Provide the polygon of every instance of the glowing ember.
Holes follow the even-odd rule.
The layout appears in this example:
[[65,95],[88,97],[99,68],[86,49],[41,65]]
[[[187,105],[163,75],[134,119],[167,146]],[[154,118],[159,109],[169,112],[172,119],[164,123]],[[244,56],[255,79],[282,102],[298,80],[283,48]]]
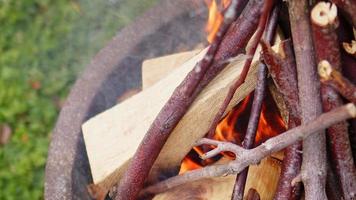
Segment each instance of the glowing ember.
[[[221,120],[217,127],[215,134],[213,138],[220,141],[228,141],[240,145],[245,135],[247,128],[249,117],[251,110],[253,98],[253,93],[251,93]],[[268,139],[281,133],[285,131],[285,125],[280,115],[277,107],[271,95],[268,91],[262,106],[262,111],[259,122],[257,132],[255,143],[255,147]],[[206,150],[201,147],[194,147],[184,159],[183,159],[180,171],[180,174],[186,171],[194,170],[213,163],[220,159],[223,156],[230,159],[235,159],[232,153],[227,152],[213,159],[206,160],[204,161],[199,158],[199,154],[200,155],[212,148],[212,147],[206,149]]]
[[232,0],[221,0],[219,4],[215,1],[217,0],[205,0],[206,3],[208,7],[209,11],[208,24],[207,22],[206,30],[208,33],[207,40],[208,40],[210,44],[213,40],[223,20],[223,14],[222,14],[224,9],[227,8],[231,1]]

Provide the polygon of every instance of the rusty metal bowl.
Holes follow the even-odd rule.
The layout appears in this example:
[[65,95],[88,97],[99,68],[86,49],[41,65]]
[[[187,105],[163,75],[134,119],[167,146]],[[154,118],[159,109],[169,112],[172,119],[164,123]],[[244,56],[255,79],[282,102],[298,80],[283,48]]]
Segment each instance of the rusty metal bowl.
[[118,97],[126,91],[135,88],[141,88],[141,64],[144,59],[191,49],[198,43],[204,41],[204,24],[206,15],[202,1],[186,0],[163,0],[158,4],[149,10],[128,26],[121,30],[92,60],[73,86],[65,104],[61,111],[54,129],[47,160],[45,179],[45,199],[90,199],[86,186],[92,182],[89,164],[81,129],[82,123],[92,117],[116,104]]

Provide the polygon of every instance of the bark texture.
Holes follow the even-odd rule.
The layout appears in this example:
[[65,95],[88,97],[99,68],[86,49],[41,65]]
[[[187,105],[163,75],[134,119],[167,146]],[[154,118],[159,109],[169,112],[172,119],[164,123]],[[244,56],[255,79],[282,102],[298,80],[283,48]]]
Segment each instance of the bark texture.
[[[275,53],[268,44],[262,41],[263,57],[268,67],[275,84],[282,96],[288,110],[289,117],[288,118],[288,129],[290,129],[300,125],[300,118],[298,94],[297,75],[294,56],[290,40],[286,40],[281,43],[280,48],[280,53]],[[301,151],[301,142],[299,142],[290,146],[285,149],[281,173],[276,193],[274,199],[299,199],[301,195],[301,184],[297,183],[294,187],[291,182],[300,172],[302,156]]]
[[[310,21],[309,18],[309,6],[307,0],[289,0],[289,12],[292,34],[297,69],[299,96],[302,124],[308,123],[322,113],[322,108],[320,94],[320,85],[317,74]],[[321,132],[303,140],[303,159],[301,173],[305,191],[305,198],[309,200],[313,199],[318,200],[323,200],[327,199],[325,191],[326,173],[326,144],[324,131]]]

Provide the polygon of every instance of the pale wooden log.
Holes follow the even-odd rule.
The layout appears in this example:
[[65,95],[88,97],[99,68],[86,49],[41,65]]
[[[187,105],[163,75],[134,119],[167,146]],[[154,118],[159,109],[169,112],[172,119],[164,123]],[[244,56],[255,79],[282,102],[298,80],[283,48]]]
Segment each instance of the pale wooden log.
[[182,65],[190,59],[196,55],[197,55],[203,50],[199,49],[197,50],[189,51],[161,57],[147,60],[143,62],[142,67],[142,89],[144,90],[153,85],[159,81],[170,73],[178,67]]
[[[117,182],[129,159],[134,153],[136,149],[154,118],[158,113],[160,109],[167,100],[176,86],[181,82],[184,77],[202,57],[205,53],[204,51],[199,54],[188,61],[168,76],[146,90],[134,96],[109,110],[102,113],[83,124],[83,133],[94,182],[103,188],[107,189]],[[194,144],[196,140],[204,136],[213,117],[226,94],[230,85],[236,77],[240,74],[243,63],[232,63],[211,82],[203,91],[177,126],[168,140],[156,162],[151,173],[153,178],[157,175],[157,171],[168,169],[170,170],[178,167],[183,157],[187,154]],[[254,64],[248,77],[245,83],[235,95],[233,100],[229,106],[229,110],[253,90],[256,84],[256,64]]]
[[[216,200],[231,200],[232,193],[233,189],[235,183],[236,175],[229,175],[231,176],[210,178],[188,183],[177,187],[160,194],[156,195],[153,200],[197,199]],[[272,200],[277,187],[279,175],[281,170],[281,163],[280,159],[283,155],[279,153],[273,155],[262,160],[259,165],[251,165],[249,169],[244,196],[246,196],[250,188],[254,188],[260,195],[261,199],[266,200]],[[223,161],[218,163],[226,162],[226,160]]]

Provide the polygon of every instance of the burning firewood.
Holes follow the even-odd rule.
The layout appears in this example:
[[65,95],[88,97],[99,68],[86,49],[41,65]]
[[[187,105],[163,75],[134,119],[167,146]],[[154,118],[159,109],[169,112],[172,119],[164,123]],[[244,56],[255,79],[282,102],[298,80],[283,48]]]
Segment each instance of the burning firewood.
[[[159,82],[110,110],[92,119],[82,126],[95,184],[89,188],[101,200],[111,187],[115,199],[132,200],[157,194],[169,190],[168,192],[157,196],[156,199],[175,198],[199,198],[229,198],[233,200],[248,199],[263,199],[267,196],[257,188],[249,187],[245,190],[248,165],[256,165],[273,153],[284,150],[285,155],[281,172],[276,191],[272,188],[270,199],[300,199],[303,192],[306,200],[334,198],[340,193],[344,199],[354,199],[356,195],[355,187],[356,171],[351,148],[347,120],[356,116],[356,89],[352,82],[343,76],[341,68],[342,64],[339,37],[337,28],[340,16],[334,4],[322,2],[313,5],[307,0],[288,0],[288,8],[281,6],[282,12],[288,13],[289,19],[283,19],[283,29],[291,33],[292,40],[288,38],[281,43],[278,53],[270,47],[277,21],[276,7],[280,2],[272,0],[233,0],[224,2],[222,14],[214,14],[220,18],[209,36],[211,43],[207,49],[185,62],[186,57],[179,58],[184,64]],[[266,103],[270,94],[266,91],[267,75],[266,67],[285,105],[287,131],[268,136],[267,141],[261,139],[260,122],[266,119]],[[227,138],[218,136],[220,125],[229,124],[235,132],[240,114],[245,112],[249,114],[245,123],[247,129]],[[333,1],[340,7],[352,26],[356,16],[350,10],[354,5],[347,6],[352,0],[343,2]],[[222,179],[216,177],[239,174],[236,179],[234,190],[231,186],[233,176],[226,178],[224,194],[213,192],[210,188],[219,187]],[[240,103],[231,112],[227,112],[244,98],[242,112],[238,112]],[[233,159],[221,164],[213,164],[221,157]],[[213,0],[210,4],[211,9],[219,10],[217,3]],[[263,53],[260,59],[258,44],[261,43]],[[186,168],[187,161],[194,164]],[[248,94],[255,88],[254,96]],[[261,40],[263,33],[269,36]],[[325,138],[325,128],[329,136]],[[259,70],[257,79],[257,65]],[[189,186],[192,190],[186,191]],[[179,173],[180,163],[183,159]]]
[[356,107],[351,103],[335,109],[327,113],[322,114],[311,122],[292,129],[284,133],[270,139],[256,148],[249,150],[241,147],[232,143],[224,142],[203,138],[196,143],[197,146],[205,144],[217,146],[216,148],[208,152],[202,156],[202,159],[208,159],[213,157],[222,152],[226,151],[234,153],[237,159],[235,160],[223,165],[210,166],[203,168],[187,172],[181,175],[177,176],[171,178],[146,188],[140,193],[142,195],[159,193],[187,182],[199,180],[205,178],[223,176],[238,173],[247,166],[253,164],[258,164],[264,157],[281,150],[296,142],[304,139],[314,134],[320,134],[320,131],[336,123],[347,119],[356,117]]

